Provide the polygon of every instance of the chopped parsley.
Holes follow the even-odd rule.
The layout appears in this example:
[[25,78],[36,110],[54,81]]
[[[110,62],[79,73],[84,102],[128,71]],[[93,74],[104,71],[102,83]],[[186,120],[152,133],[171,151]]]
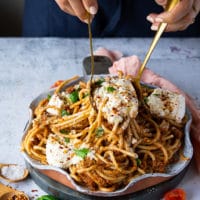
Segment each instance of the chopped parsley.
[[59,133],[65,134],[69,134],[71,132],[69,130],[63,129],[59,131],[61,132]]
[[140,166],[141,165],[141,161],[138,157],[136,160],[137,164],[137,166]]
[[102,78],[98,79],[95,83],[95,85],[100,86],[101,86],[102,83],[106,81],[105,80],[104,78]]
[[144,99],[143,100],[146,105],[148,102],[148,97],[144,97]]
[[35,200],[59,200],[59,199],[51,195],[43,195],[39,197]]
[[48,101],[49,100],[50,100],[52,96],[49,94],[47,96]]
[[67,115],[67,116],[71,114],[66,110],[61,110],[61,115],[62,117]]
[[69,94],[69,98],[72,103],[74,103],[78,101],[79,99],[79,97],[78,90],[77,90],[73,91],[73,92]]
[[65,138],[65,142],[68,143],[70,142],[70,138]]
[[85,97],[89,96],[89,93],[84,93],[83,98],[87,98]]
[[98,127],[95,132],[95,133],[97,137],[101,137],[103,135],[104,131],[105,130],[101,127]]
[[160,94],[153,93],[155,94],[152,95],[156,96],[160,96]]
[[75,154],[80,157],[84,159],[87,155],[89,153],[89,149],[87,148],[83,148],[81,149],[74,149]]
[[115,91],[116,89],[113,87],[110,86],[106,88],[107,92],[111,93]]

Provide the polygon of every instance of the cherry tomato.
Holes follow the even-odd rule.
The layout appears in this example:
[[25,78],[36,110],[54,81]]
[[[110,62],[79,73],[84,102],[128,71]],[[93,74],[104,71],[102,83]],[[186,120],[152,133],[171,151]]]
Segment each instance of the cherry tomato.
[[186,193],[183,189],[179,188],[178,188],[171,190],[165,194],[163,200],[186,200]]

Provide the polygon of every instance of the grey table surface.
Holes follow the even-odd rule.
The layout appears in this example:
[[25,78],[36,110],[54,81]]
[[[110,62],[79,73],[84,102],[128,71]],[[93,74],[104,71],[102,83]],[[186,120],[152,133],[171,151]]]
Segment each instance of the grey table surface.
[[[82,75],[82,59],[89,54],[89,46],[88,39],[44,38],[0,38],[0,111],[0,163],[13,163],[24,164],[23,158],[20,152],[20,142],[23,134],[23,130],[28,119],[28,106],[32,99],[42,92],[47,89],[57,80],[70,78],[74,75]],[[149,68],[173,82],[195,99],[196,103],[200,108],[200,91],[199,87],[200,77],[200,39],[195,38],[185,39],[177,39],[162,38],[152,55],[148,65]],[[101,46],[113,50],[119,50],[126,56],[135,54],[139,56],[142,61],[152,40],[145,38],[125,38],[105,39],[94,39],[94,50]],[[200,188],[200,176],[197,175],[193,165],[192,165],[179,186],[185,189],[190,200],[199,200],[200,192],[198,188]],[[9,184],[15,188],[24,191],[33,199],[45,193],[30,178],[20,183]],[[0,180],[0,181],[7,185],[6,181]]]

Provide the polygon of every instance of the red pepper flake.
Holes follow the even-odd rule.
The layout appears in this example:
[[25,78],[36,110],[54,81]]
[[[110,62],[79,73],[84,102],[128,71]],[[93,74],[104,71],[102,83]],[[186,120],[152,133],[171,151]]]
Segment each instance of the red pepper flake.
[[62,82],[63,84],[63,80],[59,80],[55,82],[51,87],[51,88],[55,88],[59,86],[59,84],[60,86]]
[[33,189],[33,190],[30,191],[32,192],[38,192],[38,190],[37,189]]

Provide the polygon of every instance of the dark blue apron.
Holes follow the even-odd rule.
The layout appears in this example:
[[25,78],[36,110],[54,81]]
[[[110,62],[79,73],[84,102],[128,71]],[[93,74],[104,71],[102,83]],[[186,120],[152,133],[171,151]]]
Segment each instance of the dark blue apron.
[[[93,21],[92,26],[93,37],[151,37],[155,34],[150,29],[151,24],[147,22],[146,17],[149,13],[154,12],[159,12],[163,9],[152,0],[99,0],[99,10]],[[55,0],[25,0],[24,18],[23,27],[23,36],[32,37],[48,36],[63,37],[88,37],[88,32],[86,24],[81,22],[77,17],[71,16],[61,11],[55,2]],[[200,37],[200,16],[196,20],[195,24],[191,25],[187,30],[179,32],[171,33],[165,33],[164,37],[165,36],[192,37]]]

